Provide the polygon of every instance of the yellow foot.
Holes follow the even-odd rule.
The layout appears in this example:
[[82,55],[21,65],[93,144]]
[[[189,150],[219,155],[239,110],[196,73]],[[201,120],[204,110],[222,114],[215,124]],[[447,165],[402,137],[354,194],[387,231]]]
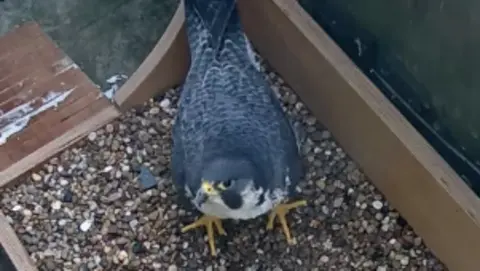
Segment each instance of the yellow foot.
[[202,226],[206,227],[207,231],[208,240],[212,256],[216,256],[216,250],[215,246],[214,237],[213,224],[216,228],[218,233],[222,235],[226,235],[226,233],[222,225],[222,221],[218,218],[213,216],[203,215],[203,216],[193,223],[186,226],[181,229],[182,233],[184,233],[192,229],[197,228]]
[[287,204],[280,204],[275,207],[269,215],[269,217],[267,225],[267,230],[272,230],[274,225],[274,220],[277,215],[279,219],[285,236],[287,241],[290,245],[294,243],[290,233],[290,232],[285,215],[292,209],[295,208],[302,206],[306,206],[307,202],[304,200],[300,200],[295,202]]

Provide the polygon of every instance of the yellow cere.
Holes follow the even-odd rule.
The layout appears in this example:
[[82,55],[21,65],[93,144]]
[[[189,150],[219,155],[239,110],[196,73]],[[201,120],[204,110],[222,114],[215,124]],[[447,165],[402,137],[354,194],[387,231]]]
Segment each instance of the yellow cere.
[[204,192],[209,195],[214,195],[218,193],[211,183],[206,180],[203,180],[202,185],[203,186],[201,186]]

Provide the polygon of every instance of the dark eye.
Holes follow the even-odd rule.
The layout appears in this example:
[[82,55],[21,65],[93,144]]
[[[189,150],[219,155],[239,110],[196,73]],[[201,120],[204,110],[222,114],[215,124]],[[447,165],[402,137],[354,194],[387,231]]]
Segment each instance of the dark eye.
[[231,187],[233,183],[233,181],[231,180],[227,180],[223,182],[224,187],[227,188]]

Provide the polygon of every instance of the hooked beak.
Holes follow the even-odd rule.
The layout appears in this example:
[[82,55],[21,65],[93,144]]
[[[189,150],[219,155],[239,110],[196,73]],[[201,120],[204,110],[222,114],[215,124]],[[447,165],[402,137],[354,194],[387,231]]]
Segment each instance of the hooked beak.
[[199,206],[203,205],[203,204],[208,200],[209,196],[215,195],[218,193],[216,189],[214,187],[212,183],[207,180],[202,180],[201,189],[197,195],[196,201]]

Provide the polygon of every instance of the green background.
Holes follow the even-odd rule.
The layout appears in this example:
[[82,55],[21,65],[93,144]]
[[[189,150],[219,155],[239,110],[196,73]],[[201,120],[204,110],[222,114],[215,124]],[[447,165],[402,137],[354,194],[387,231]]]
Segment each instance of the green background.
[[[458,1],[424,0],[385,1],[381,0],[300,0],[301,5],[318,21],[366,74],[380,74],[388,86],[384,92],[390,98],[403,100],[404,106],[411,109],[409,120],[424,124],[415,125],[467,182],[476,192],[480,192],[480,177],[478,169],[480,163],[480,75],[480,1],[466,0]],[[363,56],[358,55],[359,43],[363,50]],[[429,130],[430,136],[426,136],[425,130]]]

